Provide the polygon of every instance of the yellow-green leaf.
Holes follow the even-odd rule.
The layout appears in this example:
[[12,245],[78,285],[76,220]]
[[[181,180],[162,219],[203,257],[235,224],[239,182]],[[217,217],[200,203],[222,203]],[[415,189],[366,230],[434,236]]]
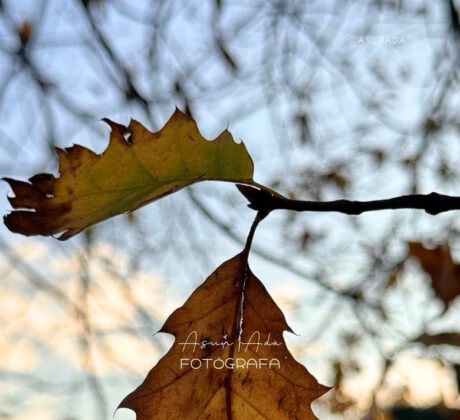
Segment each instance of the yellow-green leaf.
[[80,145],[57,150],[59,161],[59,177],[48,174],[37,174],[26,182],[6,178],[16,196],[8,198],[15,210],[3,219],[10,230],[26,235],[54,235],[62,233],[59,239],[68,239],[87,227],[115,215],[134,210],[159,198],[199,181],[212,180],[239,182],[251,182],[253,174],[253,163],[243,143],[235,143],[231,134],[226,129],[213,142],[204,139],[193,120],[177,109],[164,127],[159,132],[151,132],[138,122],[132,119],[128,127],[106,120],[111,127],[109,145],[100,156]]

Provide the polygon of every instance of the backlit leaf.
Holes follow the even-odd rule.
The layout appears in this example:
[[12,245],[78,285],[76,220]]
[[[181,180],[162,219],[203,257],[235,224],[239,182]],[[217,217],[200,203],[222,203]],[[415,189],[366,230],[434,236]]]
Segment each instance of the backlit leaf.
[[426,248],[423,244],[415,242],[408,242],[409,256],[415,257],[419,262],[424,271],[430,276],[432,287],[437,297],[442,300],[446,307],[460,294],[460,266],[453,261],[449,247],[446,243],[433,249]]
[[77,145],[64,149],[57,149],[59,160],[59,177],[48,174],[39,174],[29,179],[29,183],[6,178],[16,195],[8,199],[16,210],[4,218],[5,223],[10,230],[26,235],[54,235],[62,233],[59,239],[70,238],[87,227],[115,215],[131,211],[191,184],[206,180],[241,182],[251,182],[253,174],[253,163],[243,143],[236,144],[227,129],[211,142],[203,138],[193,120],[177,109],[164,127],[159,132],[151,132],[134,119],[127,127],[106,120],[111,127],[110,142],[101,156],[84,147]]
[[310,407],[311,402],[326,392],[328,388],[320,384],[288,351],[283,336],[283,331],[290,331],[283,314],[260,281],[251,273],[243,252],[224,263],[197,288],[183,306],[179,308],[168,318],[161,331],[175,335],[175,344],[150,372],[142,384],[122,401],[120,407],[129,408],[135,411],[137,420],[172,419],[223,419],[246,420],[269,419],[273,420],[290,419],[316,419]]

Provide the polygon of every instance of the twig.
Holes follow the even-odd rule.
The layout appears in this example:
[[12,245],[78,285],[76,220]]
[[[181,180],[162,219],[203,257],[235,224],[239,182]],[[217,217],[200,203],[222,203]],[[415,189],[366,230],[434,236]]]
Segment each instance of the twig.
[[429,214],[433,215],[452,210],[460,210],[460,197],[443,195],[435,192],[425,195],[421,194],[405,195],[387,199],[367,201],[352,201],[343,199],[332,201],[309,201],[289,199],[261,186],[255,187],[239,184],[238,188],[243,195],[248,199],[249,203],[248,207],[258,211],[264,211],[268,212],[281,209],[291,210],[301,212],[305,211],[326,212],[338,212],[350,215],[358,215],[365,212],[382,210],[399,209],[422,209]]
[[[338,289],[324,281],[322,278],[313,273],[309,273],[293,264],[291,259],[285,259],[269,251],[258,246],[252,246],[251,252],[268,262],[290,272],[295,275],[316,285],[327,291],[339,296],[355,301],[362,298],[352,291],[342,289]],[[234,232],[231,226],[224,221],[220,219],[208,209],[200,199],[193,193],[192,189],[187,189],[188,196],[196,207],[211,223],[222,231],[226,233],[228,237],[237,243],[244,245],[246,241]],[[373,305],[363,301],[363,304],[373,307]]]

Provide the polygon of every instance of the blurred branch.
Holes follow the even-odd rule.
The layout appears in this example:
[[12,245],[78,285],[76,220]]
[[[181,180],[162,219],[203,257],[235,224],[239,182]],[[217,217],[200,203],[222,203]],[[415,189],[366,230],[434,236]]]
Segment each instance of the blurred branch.
[[[352,291],[343,290],[339,290],[328,284],[319,276],[308,273],[292,264],[291,260],[280,258],[276,253],[272,253],[256,245],[252,246],[252,252],[265,260],[265,261],[278,266],[288,271],[297,276],[309,281],[334,294],[350,299],[354,302],[361,299],[360,295]],[[221,230],[226,233],[229,238],[241,245],[245,245],[245,238],[238,236],[228,224],[220,219],[210,211],[200,199],[195,195],[191,189],[187,189],[188,196],[202,214],[214,225]]]
[[12,266],[24,274],[25,278],[36,288],[43,291],[53,298],[59,303],[65,307],[70,309],[83,318],[85,318],[85,314],[82,310],[79,305],[69,299],[69,298],[66,294],[56,287],[48,282],[33,266],[29,264],[0,237],[0,248],[2,251],[2,255],[5,256]]

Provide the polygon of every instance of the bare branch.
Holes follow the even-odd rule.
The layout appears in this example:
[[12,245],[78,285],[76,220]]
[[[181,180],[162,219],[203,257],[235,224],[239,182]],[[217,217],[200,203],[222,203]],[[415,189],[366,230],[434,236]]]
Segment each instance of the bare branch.
[[331,201],[318,201],[296,200],[290,199],[263,187],[256,188],[245,185],[237,185],[238,189],[246,198],[249,202],[248,207],[258,211],[264,211],[268,212],[281,209],[297,211],[298,212],[308,211],[323,212],[337,212],[352,215],[358,215],[365,212],[383,210],[406,209],[421,209],[432,215],[436,215],[443,212],[460,209],[460,197],[454,196],[448,196],[434,192],[425,195],[421,194],[405,195],[387,199],[367,201],[352,201],[343,199]]

